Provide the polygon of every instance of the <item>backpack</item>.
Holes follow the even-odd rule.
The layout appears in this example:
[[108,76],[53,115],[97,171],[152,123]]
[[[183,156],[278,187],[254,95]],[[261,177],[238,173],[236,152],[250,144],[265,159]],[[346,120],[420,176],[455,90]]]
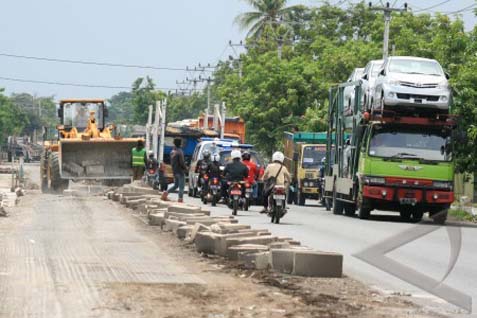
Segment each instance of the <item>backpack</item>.
[[265,186],[264,188],[266,193],[270,193],[276,185],[277,179],[281,172],[283,167],[283,164],[281,164],[280,169],[279,169],[277,174],[273,178],[273,176],[267,179],[266,182]]

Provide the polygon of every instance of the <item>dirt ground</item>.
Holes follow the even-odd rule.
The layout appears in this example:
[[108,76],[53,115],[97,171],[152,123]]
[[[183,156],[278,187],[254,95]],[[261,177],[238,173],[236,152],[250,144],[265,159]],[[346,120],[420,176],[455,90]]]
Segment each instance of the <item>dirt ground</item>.
[[[264,271],[242,269],[239,264],[228,262],[214,256],[200,255],[196,253],[193,246],[175,239],[170,233],[165,233],[151,227],[150,235],[155,236],[158,243],[168,249],[169,254],[194,271],[206,284],[173,285],[169,284],[105,284],[101,290],[105,300],[103,309],[115,312],[118,317],[158,317],[171,318],[188,317],[221,318],[256,317],[272,318],[279,317],[367,317],[371,318],[388,317],[442,317],[430,312],[425,312],[403,296],[385,296],[348,277],[337,279],[304,278]],[[139,218],[137,223],[142,223]]]

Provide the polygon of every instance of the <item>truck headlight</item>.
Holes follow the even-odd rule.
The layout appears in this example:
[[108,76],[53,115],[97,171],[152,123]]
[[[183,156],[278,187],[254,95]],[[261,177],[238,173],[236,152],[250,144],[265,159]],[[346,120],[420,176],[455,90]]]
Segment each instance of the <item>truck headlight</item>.
[[364,179],[364,183],[370,185],[375,184],[380,185],[384,185],[386,181],[385,182],[385,178],[379,177],[366,177],[365,175]]
[[444,181],[434,181],[433,183],[433,187],[440,189],[452,190],[453,186],[453,184],[452,182]]

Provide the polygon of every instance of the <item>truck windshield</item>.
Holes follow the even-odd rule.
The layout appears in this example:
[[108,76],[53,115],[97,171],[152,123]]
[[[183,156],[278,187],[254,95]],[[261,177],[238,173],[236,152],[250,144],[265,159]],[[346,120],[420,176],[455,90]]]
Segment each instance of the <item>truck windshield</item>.
[[452,157],[451,149],[450,132],[438,130],[426,129],[414,129],[382,128],[378,126],[374,128],[369,147],[369,155],[383,158],[402,159],[415,159],[435,161],[450,161]]
[[302,168],[308,169],[319,168],[321,164],[322,159],[325,158],[326,154],[326,150],[321,146],[306,146],[303,150]]
[[67,103],[63,105],[63,124],[68,127],[75,127],[78,129],[85,129],[87,126],[91,110],[95,112],[96,121],[98,128],[102,129],[103,122],[102,113],[102,104],[96,103]]

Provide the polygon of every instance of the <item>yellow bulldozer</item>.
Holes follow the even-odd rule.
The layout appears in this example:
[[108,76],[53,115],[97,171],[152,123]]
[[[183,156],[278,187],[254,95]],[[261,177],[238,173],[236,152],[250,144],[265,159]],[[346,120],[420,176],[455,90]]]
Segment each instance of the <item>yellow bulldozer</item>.
[[69,181],[93,180],[102,181],[108,184],[125,183],[131,180],[132,173],[131,164],[131,149],[136,146],[138,139],[121,137],[113,135],[114,125],[106,126],[105,120],[108,115],[108,110],[103,99],[69,99],[60,101],[58,111],[60,123],[57,127],[57,138],[53,141],[45,141],[40,165],[41,185],[42,192],[61,192],[68,187]]

